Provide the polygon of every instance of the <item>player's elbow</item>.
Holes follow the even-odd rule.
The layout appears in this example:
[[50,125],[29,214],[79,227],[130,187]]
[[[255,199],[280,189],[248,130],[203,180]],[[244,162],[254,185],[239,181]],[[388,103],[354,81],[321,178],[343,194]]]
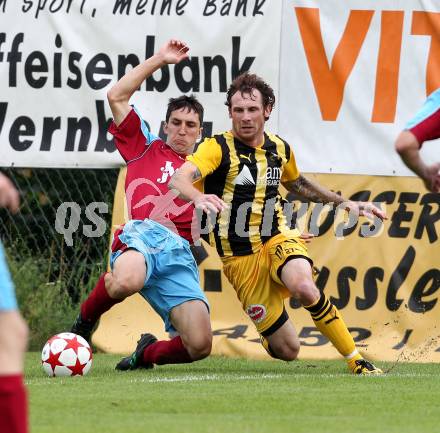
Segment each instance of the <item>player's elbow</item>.
[[107,99],[110,104],[115,102],[117,99],[117,93],[114,88],[113,86],[107,93]]
[[419,148],[419,144],[417,140],[413,134],[408,131],[404,131],[400,133],[395,142],[395,149],[398,154],[403,155],[412,150],[416,150]]
[[116,85],[115,84],[107,93],[107,99],[110,105],[111,106],[112,106],[119,103],[124,102],[128,99],[123,95],[121,93],[118,89]]
[[402,155],[404,152],[406,148],[405,143],[401,140],[398,138],[395,143],[394,148],[395,146],[395,151],[400,155]]

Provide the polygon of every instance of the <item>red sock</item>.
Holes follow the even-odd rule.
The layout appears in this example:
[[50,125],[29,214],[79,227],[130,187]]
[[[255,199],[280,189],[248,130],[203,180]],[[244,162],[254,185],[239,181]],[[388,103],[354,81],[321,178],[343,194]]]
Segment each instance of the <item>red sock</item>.
[[26,433],[28,429],[27,402],[27,395],[23,382],[23,376],[20,374],[14,375],[0,376],[0,429],[2,432],[15,433]]
[[184,346],[180,336],[177,336],[172,339],[165,341],[157,341],[146,348],[143,353],[143,359],[144,363],[165,364],[192,363],[192,359]]
[[100,277],[94,288],[87,298],[81,306],[81,315],[83,320],[88,321],[94,323],[99,319],[101,315],[107,311],[114,305],[122,301],[122,299],[114,299],[110,297],[105,287],[104,276],[105,278],[106,273],[103,273]]

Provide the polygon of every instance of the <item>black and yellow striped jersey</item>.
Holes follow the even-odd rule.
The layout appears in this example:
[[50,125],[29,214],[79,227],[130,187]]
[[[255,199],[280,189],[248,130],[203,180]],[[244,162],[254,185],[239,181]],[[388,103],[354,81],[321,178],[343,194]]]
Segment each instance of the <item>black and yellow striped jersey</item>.
[[297,179],[299,175],[293,152],[288,144],[276,135],[265,133],[262,146],[255,148],[246,145],[232,135],[231,131],[205,139],[193,154],[186,159],[196,165],[204,180],[204,193],[215,194],[230,206],[218,215],[212,231],[202,237],[215,247],[221,257],[247,255],[257,252],[264,243],[277,234],[289,231],[283,211],[283,199],[280,193],[280,183]]

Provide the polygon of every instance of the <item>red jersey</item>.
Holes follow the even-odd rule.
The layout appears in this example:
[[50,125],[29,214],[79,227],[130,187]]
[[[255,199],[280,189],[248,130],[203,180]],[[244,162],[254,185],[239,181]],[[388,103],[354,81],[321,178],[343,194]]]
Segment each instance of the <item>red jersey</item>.
[[440,138],[440,89],[438,89],[429,95],[424,104],[415,115],[407,124],[405,128],[413,133],[419,143],[419,147],[422,147],[423,142]]
[[163,225],[192,243],[194,242],[192,234],[198,232],[191,229],[196,227],[195,213],[193,205],[177,197],[168,189],[167,185],[172,175],[185,161],[185,155],[178,154],[162,140],[151,132],[134,107],[118,127],[113,121],[108,130],[114,137],[116,147],[126,162],[127,166],[125,189],[129,218],[140,220],[147,218],[151,219]]

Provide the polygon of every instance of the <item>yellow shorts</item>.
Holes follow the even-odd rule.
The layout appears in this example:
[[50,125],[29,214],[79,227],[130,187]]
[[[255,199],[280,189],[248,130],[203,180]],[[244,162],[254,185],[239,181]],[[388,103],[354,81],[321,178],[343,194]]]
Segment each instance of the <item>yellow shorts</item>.
[[223,270],[235,290],[244,310],[252,320],[260,334],[268,336],[275,331],[288,319],[284,309],[284,299],[291,295],[280,279],[280,273],[283,265],[288,261],[294,258],[303,257],[310,261],[305,243],[300,238],[284,234],[280,234],[267,241],[258,252],[250,255],[223,258]]

